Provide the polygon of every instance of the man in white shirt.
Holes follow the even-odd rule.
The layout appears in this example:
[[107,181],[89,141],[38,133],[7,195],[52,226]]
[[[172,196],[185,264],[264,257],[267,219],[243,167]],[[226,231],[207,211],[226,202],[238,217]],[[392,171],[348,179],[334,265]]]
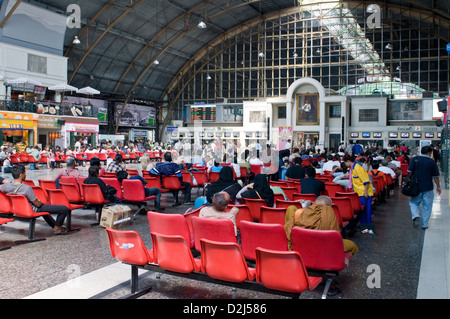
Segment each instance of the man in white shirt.
[[394,179],[396,175],[394,171],[386,165],[388,165],[388,163],[387,159],[383,159],[381,162],[381,166],[377,169],[380,171],[386,174],[389,174]]
[[340,162],[333,159],[335,158],[331,155],[328,155],[327,160],[328,158],[327,162],[324,163],[322,167],[323,171],[332,171],[334,166],[340,166]]

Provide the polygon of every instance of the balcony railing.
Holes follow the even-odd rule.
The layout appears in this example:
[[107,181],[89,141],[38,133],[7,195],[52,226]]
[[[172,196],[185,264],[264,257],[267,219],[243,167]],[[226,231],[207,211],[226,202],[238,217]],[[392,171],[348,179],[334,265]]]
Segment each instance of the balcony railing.
[[87,117],[94,117],[92,106],[78,105],[71,104],[70,106],[53,102],[39,102],[33,103],[29,101],[17,100],[4,100],[0,102],[0,110],[6,111],[21,112],[35,113],[39,114],[52,115],[64,116]]

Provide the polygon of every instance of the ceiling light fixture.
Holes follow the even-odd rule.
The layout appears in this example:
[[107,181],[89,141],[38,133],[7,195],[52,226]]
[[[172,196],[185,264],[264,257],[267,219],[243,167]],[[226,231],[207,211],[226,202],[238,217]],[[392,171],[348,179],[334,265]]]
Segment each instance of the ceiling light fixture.
[[295,52],[294,51],[293,57],[296,58],[298,57],[298,54]]
[[265,58],[263,57],[265,56],[263,52],[261,52],[257,55],[261,58]]
[[208,74],[206,78],[207,80],[211,80],[211,76]]
[[201,29],[205,29],[207,27],[205,22],[201,21],[200,21],[198,25],[198,28]]
[[155,60],[154,63],[155,65],[159,65],[161,63],[157,60]]
[[385,49],[390,50],[392,49],[392,46],[389,42],[385,47]]
[[75,36],[73,42],[74,45],[78,45],[82,43],[81,42],[78,37],[79,36]]

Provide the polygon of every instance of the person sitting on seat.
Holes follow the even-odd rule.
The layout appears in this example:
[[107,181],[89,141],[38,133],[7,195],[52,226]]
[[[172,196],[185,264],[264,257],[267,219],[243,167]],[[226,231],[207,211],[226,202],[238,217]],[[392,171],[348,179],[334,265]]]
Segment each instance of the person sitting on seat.
[[122,155],[118,154],[117,154],[114,161],[109,163],[106,168],[105,171],[109,173],[117,173],[122,170],[126,170],[126,167],[124,163],[123,165],[123,159]]
[[[166,176],[176,175],[179,179],[181,186],[184,186],[185,195],[184,198],[184,204],[193,204],[190,199],[191,197],[191,187],[190,183],[182,181],[182,174],[178,165],[172,162],[172,156],[170,152],[165,152],[163,158],[163,162],[157,163],[155,167],[150,170],[150,174]],[[178,201],[178,190],[173,192],[175,203],[171,206],[177,206],[181,204]]]
[[219,179],[215,181],[207,186],[206,199],[211,204],[213,195],[217,193],[222,191],[226,191],[230,196],[231,200],[235,201],[236,195],[241,188],[240,184],[236,182],[233,178],[233,169],[229,166],[224,166],[219,174]]
[[69,211],[67,207],[63,205],[47,205],[42,203],[35,195],[31,186],[22,183],[26,178],[26,171],[24,165],[14,165],[11,171],[14,181],[6,183],[1,185],[1,191],[8,194],[19,195],[24,195],[29,202],[34,212],[47,212],[51,214],[57,214],[56,220],[50,215],[44,215],[43,218],[52,229],[55,234],[60,234],[67,233],[67,228],[63,224],[65,219],[69,213]]
[[295,157],[293,161],[293,165],[288,168],[286,172],[286,178],[295,179],[300,179],[304,178],[305,174],[305,169],[302,165],[302,161],[301,157]]
[[149,182],[139,175],[131,176],[125,171],[121,171],[117,174],[117,178],[120,184],[122,184],[123,179],[138,180],[142,183],[142,186],[145,193],[145,197],[148,197],[154,195],[156,196],[155,201],[155,207],[153,211],[161,211],[165,209],[160,207],[161,190],[159,188],[155,187],[151,187],[149,188],[144,186]]
[[79,175],[80,177],[81,175],[80,171],[76,168],[76,163],[74,158],[70,157],[66,160],[66,168],[61,169],[52,179],[54,181],[58,188],[59,188],[59,180],[61,176],[72,176],[78,179]]
[[[288,248],[292,251],[291,234],[292,227],[298,227],[310,229],[325,230],[335,230],[340,232],[340,228],[336,216],[332,207],[332,201],[330,197],[321,195],[315,201],[312,205],[306,208],[302,208],[298,214],[296,208],[294,211],[290,208],[295,206],[288,207],[286,221],[284,225],[288,241]],[[344,248],[345,252],[349,252],[353,255],[357,253],[359,249],[355,243],[347,239],[343,239]]]
[[249,184],[240,190],[236,196],[237,199],[247,198],[252,199],[263,199],[268,207],[274,207],[274,193],[269,184],[266,175],[261,173],[256,175],[254,183]]
[[99,167],[97,166],[90,166],[88,171],[89,175],[84,181],[83,183],[86,184],[97,184],[100,188],[102,192],[104,199],[109,201],[113,203],[120,203],[121,201],[116,195],[117,191],[113,186],[107,185],[106,184],[100,177],[99,179]]
[[227,192],[223,191],[216,193],[212,196],[212,206],[206,206],[201,209],[199,213],[199,217],[202,218],[227,219],[231,220],[233,222],[236,236],[237,234],[236,218],[240,210],[236,207],[231,208],[229,212],[225,211],[230,201],[230,196]]
[[320,196],[321,192],[325,190],[325,184],[323,181],[315,179],[316,173],[315,168],[311,166],[310,166],[306,168],[305,174],[305,178],[301,178],[300,181],[301,188],[300,189],[300,193],[303,194],[315,194],[316,196]]

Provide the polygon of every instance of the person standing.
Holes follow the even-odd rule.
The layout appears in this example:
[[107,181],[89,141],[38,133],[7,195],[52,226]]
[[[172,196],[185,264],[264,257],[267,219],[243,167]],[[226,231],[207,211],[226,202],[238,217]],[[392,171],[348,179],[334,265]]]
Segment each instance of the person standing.
[[[436,186],[436,191],[439,196],[441,193],[439,178],[440,173],[436,162],[431,157],[433,150],[430,146],[424,146],[421,150],[421,154],[411,159],[408,169],[408,175],[411,180],[413,175],[417,175],[418,181],[419,194],[411,198],[409,203],[414,227],[421,225],[422,229],[427,229],[429,220],[431,215],[434,196],[434,192],[433,179]],[[420,219],[420,206],[422,203],[422,216]]]
[[346,167],[350,169],[349,174],[349,183],[348,187],[358,194],[361,203],[364,207],[360,220],[361,232],[365,234],[375,234],[373,225],[371,221],[372,215],[372,198],[374,194],[371,184],[369,176],[365,169],[356,161],[355,157],[349,154],[346,154],[343,159]]

